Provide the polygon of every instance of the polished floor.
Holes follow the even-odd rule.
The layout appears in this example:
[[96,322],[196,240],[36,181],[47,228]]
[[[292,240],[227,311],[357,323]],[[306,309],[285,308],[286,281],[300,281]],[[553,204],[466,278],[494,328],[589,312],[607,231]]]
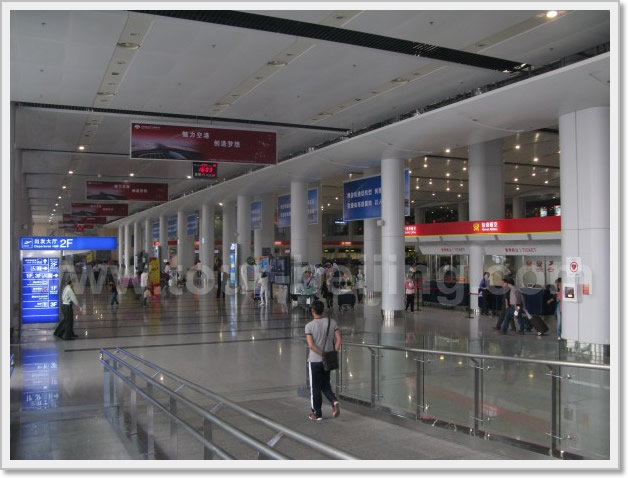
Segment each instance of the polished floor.
[[[350,400],[344,401],[340,419],[313,423],[308,421],[309,399],[303,394],[306,384],[304,325],[311,318],[301,309],[275,303],[265,307],[258,307],[249,296],[216,298],[214,293],[199,296],[188,292],[151,298],[146,308],[131,287],[120,295],[120,305],[109,306],[109,293],[93,294],[87,289],[78,295],[84,310],[75,319],[76,340],[64,341],[53,336],[51,327],[42,326],[23,329],[10,346],[15,358],[15,370],[11,378],[11,460],[124,460],[147,459],[146,454],[107,413],[103,403],[103,368],[99,361],[99,349],[122,348],[229,399],[242,404],[278,422],[316,438],[325,437],[341,449],[364,459],[445,460],[544,459],[548,456],[432,427],[404,418],[382,414],[356,403],[368,399],[368,366],[367,358],[360,366],[362,352],[349,344],[371,343],[419,347],[443,350],[557,359],[580,357],[596,361],[590,349],[575,349],[556,339],[553,319],[549,319],[550,333],[542,338],[533,333],[503,336],[493,329],[495,317],[469,315],[464,311],[424,305],[403,319],[383,321],[377,301],[340,312],[336,306],[331,312],[343,331],[345,358],[353,363],[337,384]],[[426,398],[431,392],[431,410],[458,423],[468,418],[455,416],[460,404],[470,398],[466,375],[460,375],[459,364],[439,365],[433,372],[434,384],[426,374]],[[381,404],[400,416],[413,409],[415,384],[405,368],[406,357],[383,353],[380,366]],[[539,426],[531,434],[545,433],[546,416],[535,417],[534,407],[520,407],[507,387],[523,379],[534,395],[545,387],[527,380],[528,371],[514,368],[501,369],[495,387],[485,394],[506,409],[501,393],[517,408],[508,412],[514,422],[527,421]],[[180,445],[180,459],[202,459],[201,451]],[[316,458],[299,453],[294,458]]]

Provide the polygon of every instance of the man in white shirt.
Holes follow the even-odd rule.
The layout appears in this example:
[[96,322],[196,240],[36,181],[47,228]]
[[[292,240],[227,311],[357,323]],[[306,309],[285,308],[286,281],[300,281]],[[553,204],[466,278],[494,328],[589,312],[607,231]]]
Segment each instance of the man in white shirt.
[[[78,301],[72,287],[72,283],[69,279],[62,293],[62,299],[61,304],[63,318],[55,330],[54,335],[65,340],[73,340],[78,336],[74,333],[73,326],[73,303],[78,305]],[[82,308],[79,307],[79,311],[82,312]]]

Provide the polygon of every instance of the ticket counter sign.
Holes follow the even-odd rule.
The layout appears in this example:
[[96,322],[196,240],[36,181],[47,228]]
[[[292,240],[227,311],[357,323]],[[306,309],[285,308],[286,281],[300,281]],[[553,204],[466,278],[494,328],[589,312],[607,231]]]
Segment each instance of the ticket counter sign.
[[24,257],[22,261],[22,285],[21,312],[23,324],[42,323],[53,323],[58,321],[59,315],[59,271],[60,259],[51,257]]
[[561,218],[558,216],[548,216],[541,218],[528,218],[504,220],[478,221],[468,221],[458,222],[406,225],[404,233],[406,237],[451,236],[484,235],[507,234],[533,234],[556,233],[561,231]]
[[131,122],[131,135],[130,154],[131,158],[146,159],[181,160],[243,163],[264,164],[277,164],[276,133],[268,131],[231,129],[212,127],[200,127],[193,125],[154,124]]

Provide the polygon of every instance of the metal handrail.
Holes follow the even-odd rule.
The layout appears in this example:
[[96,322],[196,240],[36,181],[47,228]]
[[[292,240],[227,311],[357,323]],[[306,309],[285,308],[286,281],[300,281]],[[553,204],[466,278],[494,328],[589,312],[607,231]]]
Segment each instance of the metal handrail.
[[561,366],[588,369],[592,369],[610,371],[610,365],[591,364],[574,362],[559,361],[555,360],[531,359],[526,358],[489,355],[460,352],[443,351],[386,345],[368,344],[343,341],[343,345],[361,347],[373,349],[384,349],[405,352],[426,353],[436,355],[440,355],[462,357],[476,359],[496,360],[514,362],[519,362],[553,366]]
[[[114,354],[123,354],[163,375],[167,376],[193,390],[205,397],[219,402],[222,406],[226,406],[281,433],[282,434],[331,458],[350,460],[355,460],[359,458],[334,448],[322,442],[288,428],[241,406],[217,394],[195,384],[175,374],[137,356],[123,349],[117,348]],[[289,459],[263,443],[259,442],[254,438],[232,427],[205,410],[156,381],[136,368],[132,367],[123,360],[106,350],[101,349],[101,353],[126,366],[135,373],[140,374],[145,380],[192,409],[224,430],[253,447],[261,453],[276,459]]]

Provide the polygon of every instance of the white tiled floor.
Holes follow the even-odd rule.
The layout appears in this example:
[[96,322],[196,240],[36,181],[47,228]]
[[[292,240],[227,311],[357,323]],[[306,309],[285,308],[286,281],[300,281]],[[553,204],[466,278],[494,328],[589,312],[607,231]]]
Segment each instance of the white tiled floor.
[[[286,412],[275,417],[294,424],[302,423],[309,410],[308,400],[296,396],[297,389],[305,385],[305,366],[304,325],[309,319],[300,308],[292,310],[279,304],[263,308],[255,307],[251,299],[216,299],[214,295],[196,296],[189,293],[177,297],[153,298],[148,308],[142,308],[131,289],[121,298],[119,307],[109,307],[106,293],[95,296],[87,293],[80,296],[84,310],[74,322],[78,340],[64,342],[52,336],[52,329],[44,327],[25,329],[12,348],[17,363],[11,382],[11,439],[13,459],[142,459],[142,453],[130,446],[103,416],[103,370],[99,360],[99,349],[121,347],[232,400],[249,404],[273,415],[277,408],[268,405],[277,399],[287,400]],[[492,329],[496,318],[481,316],[467,317],[465,312],[426,306],[403,319],[382,321],[378,303],[345,312],[331,311],[341,327],[344,341],[419,346],[441,349],[548,358],[564,358],[567,349],[553,335],[538,337],[532,333],[522,336],[502,336]],[[398,447],[389,457],[424,459],[437,452],[421,453],[411,447]],[[438,458],[464,458],[466,452],[454,445]],[[391,367],[390,384],[395,384],[394,373],[401,367],[389,358],[381,368]],[[366,422],[354,413],[355,434]],[[396,384],[397,391],[388,395],[387,399],[405,393],[405,385]],[[383,451],[376,458],[387,458]]]

